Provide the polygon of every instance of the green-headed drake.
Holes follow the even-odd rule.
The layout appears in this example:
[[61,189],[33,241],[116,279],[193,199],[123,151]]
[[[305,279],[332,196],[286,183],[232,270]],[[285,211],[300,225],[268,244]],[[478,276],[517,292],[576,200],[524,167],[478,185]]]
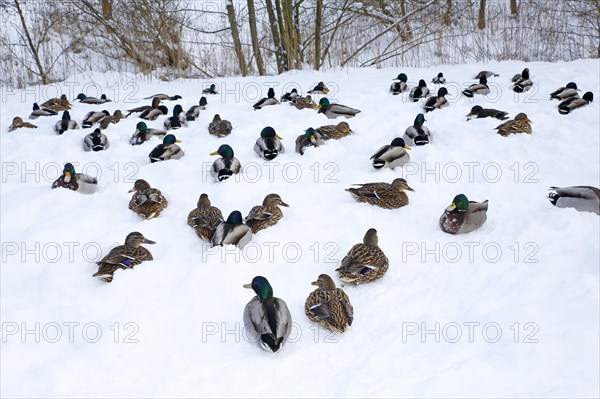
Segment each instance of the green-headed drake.
[[548,195],[552,204],[557,207],[566,208],[573,208],[581,212],[592,212],[600,215],[600,189],[590,186],[581,186],[559,187],[554,186],[549,189],[554,190]]
[[252,229],[243,223],[242,214],[237,210],[230,213],[226,221],[220,223],[215,230],[212,239],[213,246],[234,245],[241,249],[252,239]]
[[282,95],[280,99],[281,102],[292,102],[295,98],[300,97],[296,88],[294,88],[289,92],[287,92]]
[[184,153],[182,149],[175,143],[181,142],[172,134],[168,134],[163,138],[163,143],[156,146],[151,152],[149,156],[151,163],[168,160],[175,159],[179,159],[183,157]]
[[403,138],[406,144],[410,146],[420,146],[430,144],[432,140],[431,133],[427,126],[424,126],[424,122],[426,121],[425,116],[421,113],[416,116],[416,117],[412,126],[409,126],[404,133]]
[[304,150],[308,147],[317,147],[325,143],[321,135],[322,134],[317,133],[311,126],[305,132],[305,133],[297,137],[296,144],[295,148],[296,152],[303,156]]
[[587,92],[580,98],[572,97],[568,99],[561,102],[558,106],[558,110],[560,114],[568,114],[572,111],[587,105],[593,101],[593,92]]
[[215,95],[219,93],[218,92],[216,89],[216,85],[215,84],[211,84],[208,88],[204,89],[203,89],[202,93],[205,94]]
[[256,342],[260,347],[266,351],[276,353],[282,349],[291,332],[292,324],[292,318],[289,310],[285,302],[281,299],[273,296],[273,290],[270,284],[266,278],[261,276],[255,276],[251,283],[245,285],[242,287],[253,289],[257,295],[249,301],[244,310],[243,317],[245,330],[249,337],[251,342]]
[[210,153],[210,155],[220,155],[220,158],[214,161],[212,167],[211,172],[216,181],[222,181],[226,180],[235,174],[238,174],[241,170],[241,164],[239,160],[235,158],[233,148],[226,144],[224,144],[219,147],[217,151]]
[[569,82],[565,87],[561,87],[550,94],[550,99],[556,99],[562,101],[574,97],[579,97],[578,91],[580,91],[577,86],[576,82]]
[[147,120],[155,120],[159,117],[166,115],[170,112],[169,111],[167,107],[163,105],[161,105],[156,108],[150,109],[142,112],[139,117],[142,119]]
[[312,89],[307,92],[310,94],[323,94],[325,95],[329,93],[329,90],[324,83],[324,82],[321,81]]
[[251,229],[254,234],[261,230],[265,229],[276,224],[283,217],[283,213],[279,207],[281,206],[285,207],[289,207],[278,194],[269,194],[264,199],[262,205],[254,206],[244,220]]
[[352,323],[353,319],[353,308],[347,295],[341,288],[337,288],[332,278],[326,274],[321,274],[316,281],[310,284],[318,287],[310,293],[305,302],[305,313],[310,320],[334,332],[344,333]]
[[207,102],[206,96],[202,96],[199,101],[199,104],[193,106],[188,109],[185,115],[186,120],[189,121],[194,121],[199,115],[201,110],[206,110]]
[[467,121],[473,119],[490,117],[495,118],[501,120],[508,120],[508,112],[501,111],[494,109],[483,108],[478,105],[475,106],[473,106],[469,114],[466,115]]
[[151,104],[152,105],[148,105],[137,107],[127,110],[128,114],[125,116],[127,117],[133,113],[141,113],[152,110],[157,109],[160,105],[161,100],[158,98],[153,98]]
[[469,87],[462,91],[462,94],[467,97],[472,98],[475,94],[486,95],[490,93],[489,85],[488,87],[487,82],[487,77],[483,76],[479,78],[479,83],[469,85]]
[[500,75],[492,71],[482,70],[475,76],[475,79],[479,79],[483,76],[485,76],[487,80],[488,79],[492,77],[499,77]]
[[71,119],[69,111],[64,111],[60,121],[56,122],[54,126],[55,132],[60,135],[61,134],[68,130],[74,130],[79,129],[79,125],[76,121]]
[[83,142],[83,147],[84,151],[92,151],[96,152],[105,150],[109,148],[110,144],[107,136],[98,128],[96,128],[95,131],[85,136]]
[[266,160],[272,160],[278,156],[281,153],[285,152],[285,149],[283,145],[280,140],[283,140],[275,131],[272,127],[268,126],[263,128],[254,146],[254,151],[262,158]]
[[401,73],[393,80],[398,80],[398,82],[393,82],[390,87],[390,91],[393,95],[397,95],[404,92],[408,90],[407,79],[408,79],[406,74],[402,73]]
[[432,78],[432,81],[430,81],[434,84],[445,84],[446,80],[442,72],[440,72],[435,76],[437,77]]
[[426,102],[424,106],[425,111],[428,112],[432,111],[436,109],[440,109],[449,106],[449,101],[444,97],[449,93],[445,87],[438,88],[437,96],[433,96],[429,98]]
[[129,208],[144,219],[148,220],[158,216],[168,205],[168,201],[162,194],[160,190],[151,187],[149,183],[142,179],[135,180],[134,187],[128,193],[134,193],[129,203]]
[[409,95],[410,99],[414,102],[416,102],[420,100],[418,99],[426,98],[429,96],[430,92],[429,88],[427,87],[426,82],[422,79],[421,79],[418,84],[418,85],[412,88]]
[[98,180],[88,175],[81,173],[76,173],[74,166],[70,163],[66,163],[61,176],[52,184],[52,189],[59,188],[65,188],[85,194],[91,194],[98,190]]
[[339,272],[340,280],[350,283],[359,284],[376,280],[380,278],[385,274],[389,267],[389,261],[387,257],[378,245],[378,238],[376,229],[372,228],[366,232],[362,243],[354,245],[343,259],[340,267],[335,270]]
[[275,97],[275,93],[273,89],[274,88],[269,88],[268,92],[267,97],[261,99],[256,103],[253,106],[254,110],[258,110],[261,109],[266,106],[275,105],[279,104],[279,102]]
[[467,197],[463,194],[455,196],[452,203],[444,212],[439,221],[440,228],[446,233],[455,234],[469,233],[481,227],[487,219],[488,201],[481,202],[469,201]]
[[340,104],[331,104],[327,98],[321,98],[321,99],[317,108],[318,113],[322,113],[330,119],[334,119],[338,117],[350,118],[361,112],[360,110],[356,109]]
[[73,100],[78,100],[82,103],[89,104],[103,104],[108,102],[112,102],[112,100],[108,99],[105,94],[101,94],[101,98],[89,97],[87,96],[83,93],[79,93],[77,97]]
[[186,118],[183,109],[178,103],[173,109],[173,115],[165,119],[164,124],[164,130],[173,130],[188,126]]
[[162,93],[158,94],[143,98],[146,99],[152,99],[157,98],[162,101],[173,101],[178,100],[183,98],[179,95],[174,95],[172,96]]
[[371,156],[372,164],[375,169],[380,169],[384,167],[391,169],[401,166],[410,161],[410,156],[406,150],[410,150],[410,148],[403,139],[398,137],[392,140],[391,144],[385,145],[377,150],[377,152]]
[[37,102],[33,104],[32,112],[29,116],[30,120],[36,119],[41,116],[54,116],[58,115],[58,112],[53,110],[49,108],[42,108],[41,109]]
[[188,214],[188,225],[193,228],[198,236],[205,241],[211,241],[216,229],[224,220],[223,214],[219,208],[212,206],[211,202],[207,194],[201,194],[197,203],[197,207]]
[[148,239],[138,232],[133,232],[128,234],[125,240],[125,244],[114,248],[101,260],[97,262],[98,270],[93,276],[101,279],[107,282],[111,282],[115,271],[119,269],[131,269],[135,266],[145,261],[153,261],[152,254],[140,244],[155,244],[155,242]]
[[365,202],[386,209],[400,208],[409,204],[409,199],[405,191],[405,190],[414,191],[407,183],[405,179],[401,178],[395,178],[391,184],[382,182],[362,184],[354,184],[357,188],[351,188],[345,189],[359,202]]
[[167,135],[167,131],[158,129],[148,128],[145,122],[138,122],[136,126],[136,130],[130,140],[130,145],[139,145],[150,139],[150,138],[155,136],[163,138]]
[[512,81],[513,85],[512,90],[518,93],[524,92],[530,90],[533,84],[530,78],[530,73],[528,68],[525,68],[521,74],[517,74],[513,76]]
[[220,114],[214,114],[213,121],[209,123],[208,128],[209,134],[213,135],[220,138],[228,136],[232,131],[232,125],[230,121],[221,119]]

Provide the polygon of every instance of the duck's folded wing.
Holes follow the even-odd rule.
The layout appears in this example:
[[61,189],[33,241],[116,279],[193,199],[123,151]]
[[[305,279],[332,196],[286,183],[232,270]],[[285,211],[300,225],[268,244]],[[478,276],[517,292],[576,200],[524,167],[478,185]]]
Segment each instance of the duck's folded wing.
[[78,173],[77,172],[76,177],[79,182],[81,182],[89,184],[98,184],[98,183],[97,179],[88,175],[82,173]]
[[259,206],[254,206],[251,210],[245,219],[246,221],[251,220],[258,220],[265,221],[263,220],[268,220],[274,215],[270,212],[266,211],[263,207]]

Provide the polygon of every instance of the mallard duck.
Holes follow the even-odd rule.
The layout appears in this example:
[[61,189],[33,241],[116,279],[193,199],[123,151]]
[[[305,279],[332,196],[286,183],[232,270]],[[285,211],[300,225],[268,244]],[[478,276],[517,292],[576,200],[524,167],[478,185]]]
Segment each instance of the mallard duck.
[[89,134],[84,137],[83,143],[83,147],[84,151],[92,151],[96,152],[108,149],[109,147],[109,142],[107,137],[98,127],[94,132]]
[[294,88],[289,92],[287,92],[281,96],[280,101],[283,102],[289,102],[293,101],[293,99],[299,96],[299,95],[296,88]]
[[401,166],[410,161],[410,156],[406,150],[410,150],[410,147],[406,145],[404,140],[400,137],[393,139],[390,145],[385,145],[378,150],[375,154],[371,156],[372,164],[375,169],[379,169],[386,167],[393,170],[396,167]]
[[111,123],[116,124],[124,117],[121,110],[115,110],[113,114],[114,115],[108,115],[103,118],[98,122],[101,130],[102,129],[103,130],[107,128]]
[[492,77],[499,77],[500,75],[494,72],[490,71],[482,70],[484,71],[480,71],[475,77],[475,79],[479,79],[483,76],[487,78],[488,79]]
[[497,133],[501,135],[506,137],[510,134],[523,133],[531,134],[532,130],[531,125],[532,121],[530,121],[525,113],[520,113],[516,115],[514,120],[508,120],[494,129],[499,131]]
[[318,287],[312,292],[311,292],[305,302],[305,313],[310,320],[317,323],[323,327],[338,333],[344,333],[349,326],[351,326],[353,319],[353,308],[347,295],[341,288],[337,288],[332,278],[326,274],[321,274],[316,281],[310,284]]
[[218,91],[216,90],[216,86],[215,84],[211,84],[208,88],[204,89],[203,88],[202,94],[209,94],[214,95],[218,94]]
[[481,227],[487,221],[488,200],[481,202],[469,201],[467,197],[463,194],[455,196],[451,205],[447,207],[445,211],[440,218],[439,223],[440,228],[446,233],[455,234],[469,233]]
[[586,92],[582,98],[578,98],[572,97],[568,99],[561,102],[558,106],[558,110],[560,114],[568,114],[572,111],[587,105],[593,101],[593,92]]
[[55,132],[60,135],[61,134],[70,129],[74,130],[79,129],[79,124],[74,120],[72,120],[68,111],[64,111],[61,120],[57,122],[56,123],[54,127]]
[[438,88],[437,96],[433,96],[428,99],[427,100],[424,106],[425,111],[428,112],[445,107],[449,106],[449,101],[444,97],[449,93],[445,87]]
[[437,84],[445,84],[446,80],[442,72],[439,72],[437,76],[432,79],[432,83]]
[[273,89],[274,88],[269,88],[268,92],[268,96],[265,98],[260,99],[258,102],[253,105],[254,110],[262,109],[265,106],[267,106],[279,104],[279,102],[275,97],[275,93]]
[[9,126],[8,131],[10,132],[20,128],[37,128],[37,126],[32,124],[28,122],[24,122],[22,118],[20,117],[14,117],[11,125]]
[[158,98],[162,101],[173,101],[178,100],[183,98],[179,95],[170,96],[166,94],[160,93],[161,94],[156,94],[152,96],[146,97],[143,99],[151,99]]
[[352,131],[348,123],[346,122],[341,122],[336,125],[325,125],[315,129],[316,134],[320,134],[323,140],[336,139],[336,140],[351,135]]
[[483,76],[479,78],[479,83],[470,85],[467,89],[463,90],[461,93],[467,97],[472,98],[475,94],[486,95],[490,93],[490,90],[488,85],[487,84],[487,77]]
[[212,239],[212,246],[234,245],[241,249],[252,239],[252,229],[243,223],[242,216],[238,210],[231,212],[226,221],[219,224],[215,230]]
[[291,104],[300,110],[308,108],[309,109],[316,109],[318,105],[313,101],[311,96],[309,95],[305,95],[307,96],[298,96],[292,99]]
[[409,95],[413,102],[417,102],[419,99],[428,97],[430,93],[429,89],[426,84],[426,83],[422,78],[419,82],[418,86],[413,87],[411,90]]
[[389,267],[389,261],[387,257],[378,245],[378,237],[376,229],[371,228],[366,232],[362,243],[354,245],[343,259],[340,267],[335,270],[339,272],[341,281],[350,283],[359,284],[376,280],[380,278],[385,274]]
[[211,241],[214,233],[219,224],[223,222],[224,220],[221,210],[216,207],[212,206],[209,198],[206,193],[201,194],[197,203],[197,207],[188,214],[188,225],[193,228],[198,236],[205,241]]
[[149,155],[150,161],[151,163],[168,160],[174,159],[178,159],[184,156],[184,152],[176,143],[182,142],[172,134],[168,134],[163,138],[163,143],[158,145],[153,149]]
[[169,113],[167,106],[161,105],[157,107],[157,108],[144,111],[139,115],[140,118],[146,120],[155,120],[159,117],[165,115]]
[[142,179],[135,180],[134,187],[128,193],[134,193],[129,203],[129,208],[144,219],[148,220],[158,216],[168,205],[168,201],[162,194],[160,190],[151,187],[147,181]]
[[111,282],[115,271],[119,269],[130,269],[139,264],[145,261],[152,261],[153,257],[149,250],[141,246],[141,244],[155,244],[155,242],[148,239],[138,232],[133,232],[128,234],[125,240],[125,244],[111,249],[109,253],[97,263],[98,267],[98,271],[92,277],[97,277],[107,282]]
[[329,89],[325,86],[324,82],[321,81],[312,89],[307,92],[310,94],[327,94],[329,93]]
[[87,113],[82,122],[82,127],[85,128],[89,128],[100,120],[107,116],[111,116],[110,115],[109,111],[105,110],[101,111],[91,111]]
[[321,98],[318,106],[317,107],[318,113],[322,113],[330,119],[334,119],[338,117],[342,116],[346,118],[350,118],[361,112],[360,110],[349,107],[344,105],[338,104],[331,104],[327,98]]
[[227,136],[231,133],[232,129],[232,123],[227,120],[222,120],[219,114],[214,114],[213,121],[209,123],[208,128],[209,134],[216,136],[220,138]]
[[303,135],[298,136],[295,143],[296,143],[295,149],[298,154],[303,155],[305,148],[310,147],[317,147],[325,143],[321,135],[315,131],[312,127],[309,127]]
[[100,99],[93,97],[88,97],[83,93],[79,93],[77,97],[73,101],[78,100],[82,103],[89,104],[103,104],[107,102],[111,102],[113,100],[108,99],[105,94],[102,94]]
[[411,145],[419,146],[424,145],[431,143],[431,133],[427,126],[423,125],[426,120],[423,114],[421,113],[416,116],[413,125],[408,127],[405,132],[403,138],[406,144]]
[[167,131],[158,129],[148,128],[145,122],[139,122],[136,126],[136,130],[130,140],[130,145],[139,145],[150,139],[151,137],[156,136],[165,136],[167,133]]
[[60,98],[53,98],[48,100],[42,104],[41,104],[40,108],[44,109],[48,109],[57,112],[71,110],[71,105],[67,98],[66,94],[62,94]]
[[364,202],[387,209],[399,208],[409,204],[409,199],[404,190],[415,191],[409,186],[404,178],[395,178],[391,184],[381,182],[362,184],[354,184],[358,188],[351,188],[345,189],[359,202]]
[[90,194],[95,192],[98,187],[98,183],[97,179],[82,173],[76,173],[74,166],[70,163],[65,163],[62,175],[52,184],[52,189],[59,188],[57,187],[65,188],[85,194]]
[[262,129],[260,136],[256,141],[254,147],[254,151],[265,160],[272,160],[280,154],[285,152],[284,147],[280,140],[284,140],[279,136],[278,136],[273,128],[269,126]]
[[250,284],[246,284],[242,287],[253,289],[256,294],[248,303],[245,307],[243,317],[245,330],[249,337],[251,342],[256,342],[260,347],[266,351],[276,353],[281,351],[291,332],[292,324],[292,318],[289,310],[285,302],[281,299],[273,296],[273,290],[267,279],[261,276],[255,276]]
[[212,174],[216,181],[222,181],[226,180],[234,174],[238,174],[241,169],[241,164],[239,160],[234,157],[234,152],[232,148],[228,145],[224,144],[219,147],[217,151],[210,153],[210,155],[218,155],[222,156],[213,162],[212,169]]
[[289,207],[289,205],[284,202],[278,194],[269,194],[264,199],[262,205],[254,206],[244,220],[247,226],[251,228],[253,235],[260,231],[274,225],[283,217],[283,213],[279,207],[280,206]]
[[533,84],[529,76],[529,69],[525,68],[521,74],[517,74],[513,76],[512,81],[514,84],[512,88],[513,91],[519,93],[527,91],[531,88]]
[[173,115],[170,117],[165,119],[164,124],[165,130],[173,130],[188,126],[187,122],[186,117],[182,108],[178,103],[173,109]]
[[550,94],[550,99],[556,99],[561,101],[572,97],[579,98],[578,92],[578,88],[575,82],[569,82],[565,87],[561,87]]
[[393,80],[398,80],[398,82],[393,82],[390,87],[390,91],[393,95],[397,95],[404,92],[408,90],[407,79],[408,79],[406,74],[402,73],[401,73]]
[[199,101],[199,105],[195,105],[189,108],[186,113],[185,116],[187,121],[194,121],[199,115],[201,110],[206,110],[207,101],[206,97],[202,96]]
[[600,189],[590,186],[581,186],[559,187],[554,186],[549,189],[554,190],[548,195],[552,205],[563,208],[573,208],[579,211],[588,212],[592,212],[600,215]]
[[481,106],[477,105],[473,106],[469,114],[466,115],[467,121],[478,118],[483,118],[490,117],[495,118],[500,120],[504,120],[508,119],[508,113],[506,112],[493,109],[482,108]]
[[127,117],[133,113],[139,113],[152,110],[157,109],[160,105],[161,100],[158,98],[153,98],[151,104],[152,105],[147,105],[134,108],[127,110],[128,114],[125,116]]
[[48,108],[40,108],[37,102],[33,104],[32,112],[29,116],[30,120],[36,119],[41,116],[53,116],[58,115],[58,112]]

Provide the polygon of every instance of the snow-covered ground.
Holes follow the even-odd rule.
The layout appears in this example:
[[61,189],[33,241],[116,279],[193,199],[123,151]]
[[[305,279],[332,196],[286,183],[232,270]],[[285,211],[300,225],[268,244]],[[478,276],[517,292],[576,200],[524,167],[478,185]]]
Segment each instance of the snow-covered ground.
[[[112,147],[103,153],[85,153],[80,145],[89,128],[57,136],[51,128],[60,117],[36,119],[37,128],[6,132],[14,116],[28,117],[32,103],[65,93],[72,99],[81,91],[99,96],[96,86],[115,101],[102,107],[76,103],[70,115],[79,122],[90,109],[124,110],[150,102],[141,98],[160,92],[181,95],[184,109],[195,104],[210,81],[147,82],[115,80],[114,74],[72,78],[63,85],[2,92],[0,127],[2,167],[1,229],[2,241],[1,298],[2,332],[1,395],[8,397],[166,397],[372,396],[377,397],[593,397],[599,396],[599,216],[553,207],[546,197],[548,186],[600,185],[599,60],[583,60],[569,63],[536,63],[510,62],[400,70],[356,69],[325,72],[302,71],[267,77],[214,79],[221,94],[208,97],[208,106],[197,121],[175,132],[186,155],[180,160],[149,164],[148,155],[159,139],[134,147],[128,143],[139,119],[133,116],[105,130]],[[384,278],[368,285],[344,287],[355,308],[355,322],[345,336],[332,335],[313,326],[304,314],[304,302],[320,272],[335,276],[340,259],[373,226],[392,265]],[[185,221],[203,191],[227,215],[236,208],[244,214],[274,191],[290,205],[280,223],[255,235],[243,252],[232,247],[213,249],[202,243]],[[392,78],[405,71],[411,83],[432,78],[441,70],[448,79],[450,106],[426,115],[434,144],[410,150],[412,163],[401,170],[374,171],[368,157],[410,126],[423,105],[387,92]],[[363,111],[348,122],[356,134],[306,151],[304,156],[294,153],[294,141],[306,128],[335,123],[312,110],[299,111],[285,104],[254,111],[251,106],[273,86],[278,96],[295,86],[304,92],[321,80],[332,88],[330,98]],[[286,300],[295,323],[292,342],[279,354],[266,353],[244,339],[241,311],[254,294],[241,286],[257,274],[269,278],[276,296]],[[134,230],[158,243],[146,246],[156,259],[127,271],[118,271],[110,285],[92,277],[98,260]],[[489,200],[488,220],[482,229],[467,235],[450,236],[438,229],[439,216],[459,192],[476,201]],[[390,181],[402,175],[416,191],[409,193],[410,205],[396,211],[356,203],[344,189],[355,183]],[[492,129],[501,123],[493,118],[466,122],[464,117],[475,104],[507,111],[512,116],[524,111],[533,122],[533,134],[502,138]],[[156,220],[144,221],[128,209],[129,189],[141,177],[164,193],[170,205]],[[231,144],[245,171],[236,181],[215,184],[207,170],[215,158],[208,155],[224,143]],[[50,187],[65,162],[74,162],[77,171],[99,177],[100,191],[90,196]],[[560,116],[548,93],[574,80],[583,92],[592,91],[597,101],[566,116]],[[267,164],[252,151],[261,129],[269,124],[283,137],[287,152]],[[501,74],[490,79],[491,95],[470,100],[458,94],[482,68]],[[532,91],[517,96],[509,89],[511,76],[528,66],[535,85]],[[219,140],[206,132],[215,112],[233,123],[231,136]],[[163,117],[148,126],[162,127]]]

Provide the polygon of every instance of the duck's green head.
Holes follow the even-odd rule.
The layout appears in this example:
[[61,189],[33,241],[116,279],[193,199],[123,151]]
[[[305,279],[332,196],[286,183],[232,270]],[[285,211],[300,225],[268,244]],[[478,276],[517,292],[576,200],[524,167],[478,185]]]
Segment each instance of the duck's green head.
[[176,117],[180,115],[183,111],[182,105],[176,104],[173,110],[173,115]]
[[70,117],[70,113],[68,111],[64,111],[62,116],[62,120],[66,120],[67,121],[71,119]]
[[66,163],[64,166],[63,173],[64,176],[68,178],[75,175],[76,174],[74,166],[70,163]]
[[262,139],[263,138],[276,138],[280,140],[284,140],[278,135],[277,135],[275,131],[272,127],[268,126],[264,128],[263,128],[260,135]]
[[455,210],[455,209],[462,212],[466,212],[468,210],[469,202],[468,198],[464,194],[460,194],[456,196],[455,196],[452,203],[447,209],[449,211]]
[[136,126],[136,131],[143,133],[146,133],[148,129],[148,128],[145,122],[138,122]]
[[449,93],[445,87],[441,87],[438,91],[437,96],[439,97],[443,97]]
[[214,91],[216,89],[216,85],[215,84],[211,84],[209,88],[210,88],[210,90]]
[[319,104],[317,107],[317,109],[321,109],[325,110],[329,109],[330,105],[330,103],[328,99],[324,97],[320,99]]
[[168,134],[164,137],[163,141],[163,145],[170,145],[181,142],[180,140],[176,139],[175,135],[171,134]]
[[253,289],[259,298],[264,299],[268,299],[273,297],[273,290],[270,284],[266,278],[261,276],[255,276],[250,284],[246,284],[242,287]]
[[219,155],[224,158],[232,158],[234,157],[234,153],[233,148],[226,144],[224,144],[219,147],[217,151],[210,153],[210,155]]
[[238,225],[243,223],[243,220],[242,216],[240,212],[236,210],[231,212],[227,219],[227,223],[231,224]]
[[419,80],[418,88],[419,87],[423,88],[426,87],[426,83],[425,80],[424,81],[423,79]]
[[162,113],[164,115],[168,114],[168,108],[166,106],[162,105],[158,107],[158,111],[159,109]]
[[304,136],[305,138],[310,140],[312,142],[310,143],[316,144],[316,140],[315,133],[314,129],[311,127],[309,127],[305,132]]
[[407,145],[406,145],[404,140],[402,139],[404,138],[396,137],[398,138],[394,138],[391,143],[391,146],[397,146],[406,149],[412,149]]
[[407,75],[403,73],[401,73],[397,76],[396,80],[398,80],[402,82],[406,83],[408,78],[407,79]]
[[587,101],[589,102],[593,102],[593,93],[591,92],[586,92],[583,96],[582,98]]
[[275,93],[273,88],[269,88],[267,96],[269,97],[267,98],[273,98],[275,97]]
[[207,100],[205,96],[202,96],[200,100],[199,101],[199,105],[202,106],[206,106],[207,104]]
[[566,86],[566,88],[570,88],[573,89],[578,90],[577,84],[574,82],[569,82]]
[[416,117],[414,122],[414,126],[416,126],[421,127],[426,120],[423,114],[421,113],[419,113]]
[[87,98],[85,94],[83,93],[79,93],[76,98],[77,99],[81,101],[81,100],[85,100]]

